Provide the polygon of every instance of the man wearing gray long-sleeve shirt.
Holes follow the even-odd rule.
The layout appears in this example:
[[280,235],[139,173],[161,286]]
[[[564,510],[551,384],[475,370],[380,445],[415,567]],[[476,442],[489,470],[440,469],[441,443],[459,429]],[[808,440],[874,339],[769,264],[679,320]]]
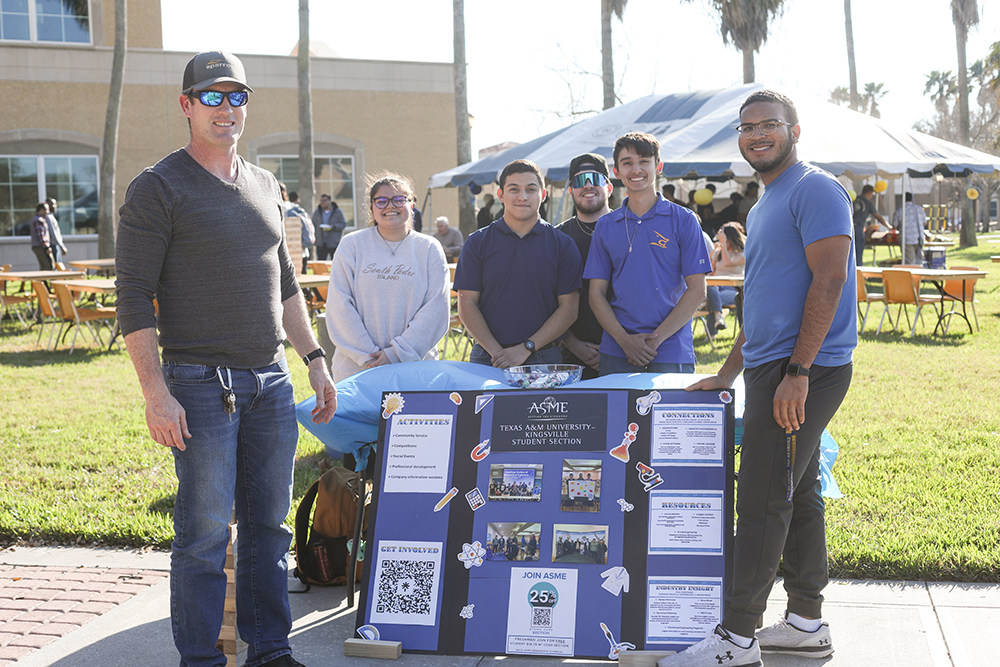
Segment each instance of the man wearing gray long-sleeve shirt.
[[[146,401],[146,420],[152,439],[172,449],[179,484],[174,509],[175,536],[171,564],[171,610],[174,639],[183,666],[216,667],[226,663],[217,646],[226,594],[225,555],[229,518],[234,502],[240,535],[236,589],[238,634],[248,643],[247,667],[302,667],[292,658],[288,638],[291,622],[287,593],[287,554],[291,533],[283,524],[290,507],[292,471],[298,432],[293,392],[282,342],[286,337],[308,366],[310,382],[317,395],[313,421],[327,423],[336,410],[336,392],[311,326],[283,235],[283,211],[277,182],[271,174],[244,161],[235,151],[243,129],[250,92],[241,61],[229,53],[211,52],[196,55],[185,69],[180,105],[190,124],[191,142],[141,173],[130,185],[122,209],[116,248],[118,319]],[[157,351],[157,328],[163,364]]]

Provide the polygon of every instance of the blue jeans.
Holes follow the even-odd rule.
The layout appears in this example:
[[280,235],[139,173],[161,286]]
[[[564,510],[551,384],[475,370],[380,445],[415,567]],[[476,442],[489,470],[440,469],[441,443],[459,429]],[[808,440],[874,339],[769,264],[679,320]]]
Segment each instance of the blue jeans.
[[[522,365],[537,365],[558,364],[562,364],[562,351],[559,345],[543,350],[539,350],[529,356]],[[492,366],[492,357],[483,347],[476,343],[473,347],[470,353],[470,362],[475,363]]]
[[654,362],[640,367],[629,363],[627,359],[602,352],[600,356],[600,375],[603,376],[618,373],[637,373],[641,372],[661,374],[666,373],[694,373],[695,363],[660,363]]
[[[236,396],[236,413],[231,416],[223,410],[223,390],[215,367],[167,362],[162,367],[171,394],[183,405],[191,438],[186,441],[186,450],[173,450],[178,487],[174,510],[174,536],[170,574],[172,630],[182,667],[217,667],[225,664],[225,656],[215,648],[222,624],[226,589],[224,567],[230,517],[235,502],[238,527],[236,600],[238,633],[248,644],[246,667],[255,667],[290,652],[288,636],[292,624],[287,591],[287,556],[292,532],[283,524],[291,504],[292,473],[298,433],[292,384],[285,359],[264,369],[231,369],[232,387]],[[229,383],[226,369],[221,369],[222,379]]]

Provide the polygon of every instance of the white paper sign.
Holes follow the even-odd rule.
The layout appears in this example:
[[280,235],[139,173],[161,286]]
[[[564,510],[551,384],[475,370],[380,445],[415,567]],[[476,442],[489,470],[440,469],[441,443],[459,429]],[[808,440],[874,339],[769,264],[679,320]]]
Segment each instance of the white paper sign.
[[443,546],[440,542],[395,541],[380,541],[378,548],[370,624],[377,626],[381,623],[434,626],[437,616],[437,604],[441,575],[441,556]]
[[507,634],[507,654],[553,655],[570,656],[574,655],[577,595],[577,569],[564,569],[512,568],[511,573]]
[[453,415],[422,415],[410,416],[396,413],[392,418],[390,434],[385,449],[385,481],[382,491],[386,493],[429,493],[442,494],[448,491],[448,476],[454,420]]
[[724,466],[724,407],[715,405],[680,404],[676,405],[655,405],[652,410],[651,439],[650,447],[651,465],[700,466]]
[[649,577],[648,582],[646,644],[665,643],[695,643],[711,635],[715,627],[722,619],[723,589],[722,578],[680,577]]
[[705,555],[721,555],[723,548],[724,501],[723,492],[687,491],[678,490],[660,491],[653,490],[649,494],[649,537],[648,554]]

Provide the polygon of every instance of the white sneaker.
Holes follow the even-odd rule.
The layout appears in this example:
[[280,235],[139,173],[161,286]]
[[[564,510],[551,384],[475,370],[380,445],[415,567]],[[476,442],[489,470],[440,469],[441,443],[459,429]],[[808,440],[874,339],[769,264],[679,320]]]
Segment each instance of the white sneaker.
[[729,667],[762,667],[760,648],[755,638],[750,647],[745,649],[732,642],[729,634],[721,625],[717,625],[713,635],[681,652],[660,659],[657,663],[658,667],[716,667],[720,666]]
[[828,623],[823,622],[819,629],[813,632],[806,632],[786,622],[787,610],[784,617],[776,623],[758,631],[756,635],[762,653],[795,655],[811,658],[823,658],[832,654],[834,650]]

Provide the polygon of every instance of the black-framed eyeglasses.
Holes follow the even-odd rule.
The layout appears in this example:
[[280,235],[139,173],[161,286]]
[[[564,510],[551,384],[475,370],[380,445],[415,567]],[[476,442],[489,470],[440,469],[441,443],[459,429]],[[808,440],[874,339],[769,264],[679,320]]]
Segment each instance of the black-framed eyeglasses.
[[572,177],[571,182],[571,187],[578,189],[591,185],[598,187],[602,187],[606,185],[608,181],[604,174],[597,172],[581,172]]
[[774,134],[777,130],[779,126],[783,126],[792,127],[792,124],[776,119],[770,119],[755,123],[746,123],[738,125],[735,129],[742,137],[750,137],[754,135],[755,131],[759,128],[762,135],[767,136]]
[[191,96],[197,96],[202,104],[209,107],[217,107],[221,105],[224,98],[228,97],[229,102],[232,107],[238,107],[246,105],[250,94],[244,90],[240,91],[226,92],[210,90],[204,91],[192,91]]
[[396,208],[403,208],[411,199],[407,196],[396,196],[391,198],[383,197],[377,197],[373,199],[374,206],[379,209],[384,209],[388,207],[390,203]]

